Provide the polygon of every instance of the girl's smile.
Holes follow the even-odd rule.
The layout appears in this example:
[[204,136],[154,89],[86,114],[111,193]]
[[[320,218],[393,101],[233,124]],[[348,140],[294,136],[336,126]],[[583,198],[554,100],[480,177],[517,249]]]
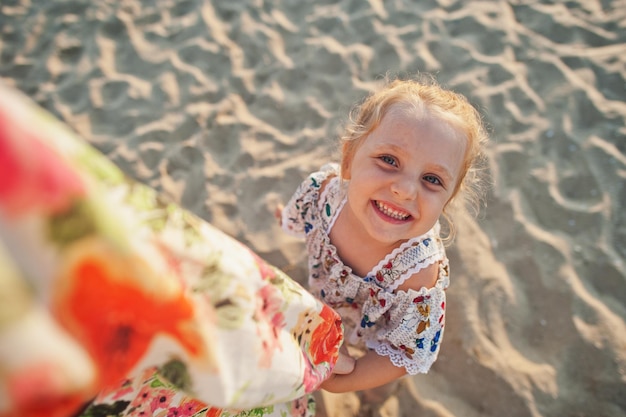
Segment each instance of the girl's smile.
[[411,214],[401,209],[396,208],[391,204],[380,201],[375,200],[371,203],[378,209],[377,213],[378,212],[384,220],[392,222],[392,223],[408,221],[411,217]]

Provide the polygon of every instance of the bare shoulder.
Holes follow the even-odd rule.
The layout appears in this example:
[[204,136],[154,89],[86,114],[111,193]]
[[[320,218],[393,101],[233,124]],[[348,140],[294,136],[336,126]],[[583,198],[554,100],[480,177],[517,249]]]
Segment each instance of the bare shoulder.
[[436,262],[422,269],[407,279],[403,284],[398,287],[398,290],[403,291],[407,291],[410,289],[417,291],[424,287],[426,288],[430,288],[434,287],[438,279],[439,273],[439,264],[440,263]]

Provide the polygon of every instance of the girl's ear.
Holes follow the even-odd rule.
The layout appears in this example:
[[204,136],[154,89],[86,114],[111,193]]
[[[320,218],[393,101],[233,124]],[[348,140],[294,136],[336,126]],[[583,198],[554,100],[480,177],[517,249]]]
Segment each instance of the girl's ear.
[[350,167],[352,159],[353,153],[353,146],[350,146],[350,142],[345,142],[342,147],[341,173],[341,179],[346,180],[350,180],[351,177],[350,172]]

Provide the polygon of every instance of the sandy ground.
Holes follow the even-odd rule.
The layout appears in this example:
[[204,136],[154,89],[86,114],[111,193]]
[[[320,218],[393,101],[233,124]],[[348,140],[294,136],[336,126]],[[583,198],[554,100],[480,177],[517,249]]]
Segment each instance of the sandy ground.
[[321,405],[329,417],[365,415],[408,416],[626,416],[626,33],[626,0],[595,0],[549,1],[361,0],[303,2],[291,0],[168,1],[2,0],[0,7],[0,78],[20,89],[74,128],[131,176],[162,191],[305,283],[306,269],[303,245],[281,232],[272,215],[276,202],[287,199],[304,176],[329,160],[337,160],[336,137],[351,105],[374,87],[383,73],[432,72],[442,84],[466,95],[483,113],[492,133],[488,164],[493,184],[481,216],[457,220],[458,236],[449,253],[452,264],[446,334],[439,359],[429,374],[406,379],[378,410],[366,411],[356,394],[327,395]]

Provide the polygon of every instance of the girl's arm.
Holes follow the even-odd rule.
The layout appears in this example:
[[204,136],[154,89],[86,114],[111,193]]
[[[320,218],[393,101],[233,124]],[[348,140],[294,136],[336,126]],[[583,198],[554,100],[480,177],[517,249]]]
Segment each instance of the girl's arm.
[[344,345],[341,346],[338,359],[333,370],[333,374],[347,374],[351,373],[354,369],[355,365],[355,359],[350,356],[344,343]]
[[[328,391],[338,393],[369,389],[380,386],[406,375],[407,371],[404,367],[395,367],[388,357],[379,355],[374,351],[369,351],[366,355],[356,360],[353,371],[344,375],[340,375],[334,374],[321,385],[321,388]],[[411,289],[417,290],[423,287],[431,288],[437,281],[439,268],[438,263],[430,265],[416,273],[403,283],[398,289],[404,291]]]
[[320,388],[330,392],[339,393],[369,389],[381,386],[405,375],[407,370],[403,367],[395,367],[388,357],[379,355],[374,351],[369,351],[366,355],[356,360],[354,370],[350,373],[342,375],[338,374],[334,374],[322,384]]

